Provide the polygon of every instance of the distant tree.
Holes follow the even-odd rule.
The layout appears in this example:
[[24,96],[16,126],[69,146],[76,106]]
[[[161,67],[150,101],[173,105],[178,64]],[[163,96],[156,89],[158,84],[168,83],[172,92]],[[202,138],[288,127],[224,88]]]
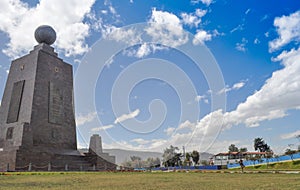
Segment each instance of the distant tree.
[[293,159],[293,155],[298,152],[295,150],[291,150],[289,147],[287,150],[286,148],[285,155],[289,155],[291,158],[293,162],[294,160]]
[[132,162],[131,165],[135,168],[141,168],[143,164],[142,163],[142,159],[140,157],[136,156],[130,156],[131,162]]
[[171,145],[170,148],[166,148],[164,151],[163,156],[163,162],[166,167],[180,165],[180,162],[182,155],[183,154],[179,153],[175,152],[179,150],[178,147],[175,147]]
[[191,154],[192,159],[195,165],[197,165],[199,161],[200,157],[200,155],[198,151],[194,150],[193,150]]
[[132,166],[133,162],[131,161],[126,161],[122,163],[121,162],[121,166],[122,166],[126,168],[134,168],[133,164]]
[[259,152],[271,152],[270,146],[268,145],[267,144],[263,139],[264,138],[255,138],[254,141],[254,148],[256,151],[259,150]]
[[245,146],[244,148],[240,148],[239,152],[247,152],[248,150]]
[[191,165],[191,161],[190,161],[192,157],[191,158],[191,153],[187,152],[185,156],[185,162],[184,160],[185,164],[185,165],[190,166]]
[[126,161],[121,164],[121,166],[128,168],[148,168],[159,167],[160,165],[160,159],[158,158],[152,158],[150,157],[145,160],[142,160],[140,157],[136,156],[131,156],[129,161]]
[[202,165],[206,166],[209,165],[208,161],[206,160],[202,160],[201,162],[201,166]]
[[233,144],[231,144],[228,148],[229,152],[237,152],[240,150]]
[[160,165],[160,159],[158,158],[153,158],[149,157],[145,162],[145,166],[150,168],[159,167]]
[[136,156],[130,156],[131,161],[137,161],[135,160],[141,161],[142,159],[140,157]]

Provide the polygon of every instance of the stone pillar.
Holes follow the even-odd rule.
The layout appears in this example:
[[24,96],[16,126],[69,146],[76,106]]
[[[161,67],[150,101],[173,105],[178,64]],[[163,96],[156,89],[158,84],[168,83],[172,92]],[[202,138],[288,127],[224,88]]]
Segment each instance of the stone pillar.
[[101,137],[97,134],[93,134],[95,135],[91,136],[90,140],[89,149],[89,153],[100,155],[103,153],[102,150],[102,142]]

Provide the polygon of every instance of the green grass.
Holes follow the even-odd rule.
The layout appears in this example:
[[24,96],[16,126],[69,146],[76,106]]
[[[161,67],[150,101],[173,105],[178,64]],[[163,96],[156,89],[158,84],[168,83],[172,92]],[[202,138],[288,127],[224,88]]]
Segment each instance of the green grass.
[[70,189],[74,190],[79,189],[128,189],[132,190],[139,189],[145,190],[152,189],[213,189],[231,189],[267,189],[265,190],[287,189],[291,190],[300,188],[300,174],[256,173],[227,173],[205,172],[191,172],[187,173],[183,172],[172,172],[168,173],[162,172],[156,172],[152,173],[148,172],[140,173],[112,173],[104,172],[78,173],[71,172],[67,173],[55,172],[26,172],[22,173],[3,173],[0,177],[0,189],[34,189]]

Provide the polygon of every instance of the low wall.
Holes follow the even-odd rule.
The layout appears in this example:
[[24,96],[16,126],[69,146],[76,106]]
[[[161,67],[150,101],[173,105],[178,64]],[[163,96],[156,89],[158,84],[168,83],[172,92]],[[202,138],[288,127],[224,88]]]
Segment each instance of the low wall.
[[[272,158],[266,159],[268,158],[263,158],[259,160],[253,161],[247,160],[249,161],[244,160],[243,162],[245,166],[250,166],[261,165],[280,162],[292,161],[292,157],[291,159],[292,156],[294,161],[295,160],[300,159],[300,153],[297,153],[292,155],[286,155],[280,156],[276,158]],[[230,163],[232,164],[228,164],[227,167],[229,169],[236,168],[240,167],[239,163]]]
[[184,166],[168,167],[154,168],[151,170],[160,170],[164,171],[171,170],[217,170],[221,169],[221,166],[214,165],[212,166]]

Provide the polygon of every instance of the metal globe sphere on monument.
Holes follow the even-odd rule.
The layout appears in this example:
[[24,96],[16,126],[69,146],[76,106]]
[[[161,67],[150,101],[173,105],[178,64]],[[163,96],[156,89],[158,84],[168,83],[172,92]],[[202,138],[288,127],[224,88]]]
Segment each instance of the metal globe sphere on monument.
[[55,42],[56,38],[56,33],[54,29],[50,26],[46,25],[43,25],[39,26],[35,31],[35,35],[34,33],[36,41],[41,44],[42,43],[44,43],[48,45],[52,45]]

